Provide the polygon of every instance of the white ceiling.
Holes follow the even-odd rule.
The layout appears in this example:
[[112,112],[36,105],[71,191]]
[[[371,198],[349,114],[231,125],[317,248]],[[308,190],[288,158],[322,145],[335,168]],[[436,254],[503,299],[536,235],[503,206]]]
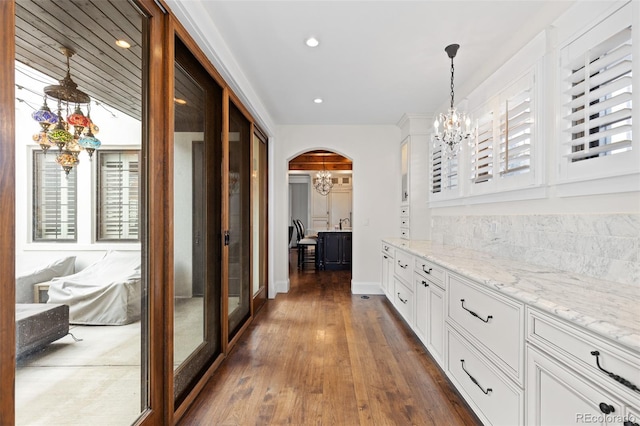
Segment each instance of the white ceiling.
[[[223,1],[192,0],[182,3],[185,10],[191,2],[200,1],[198,10],[208,13],[248,82],[275,124],[396,124],[404,113],[432,113],[448,103],[450,90],[450,61],[443,49],[449,44],[457,43],[461,45],[455,60],[456,101],[485,79],[538,33],[548,27],[574,1],[454,1]],[[320,47],[310,48],[303,43],[309,35],[320,39]],[[312,102],[317,96],[325,99],[321,105]],[[205,38],[210,29],[198,28]]]

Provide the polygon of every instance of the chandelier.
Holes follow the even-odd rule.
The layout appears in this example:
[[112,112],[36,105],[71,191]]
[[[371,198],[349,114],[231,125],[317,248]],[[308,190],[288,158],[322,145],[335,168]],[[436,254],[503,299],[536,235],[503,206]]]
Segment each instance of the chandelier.
[[317,192],[324,196],[326,196],[331,190],[333,186],[333,182],[332,180],[331,173],[325,169],[324,154],[323,157],[323,170],[318,172],[314,180],[314,186]]
[[[90,158],[95,150],[100,147],[101,143],[93,134],[98,132],[98,128],[92,121],[90,117],[90,96],[77,88],[77,84],[73,81],[70,75],[70,58],[76,53],[71,49],[62,46],[61,51],[66,56],[67,74],[57,85],[49,85],[44,88],[44,99],[42,107],[32,113],[32,118],[38,122],[41,127],[40,132],[35,134],[33,138],[40,146],[45,154],[50,147],[55,146],[59,149],[55,161],[64,169],[66,176],[73,167],[79,163],[79,154],[82,150],[86,150]],[[48,106],[47,101],[49,97],[57,100],[57,113],[52,112]],[[85,116],[81,109],[81,105],[87,105],[87,115]],[[74,112],[70,114],[70,107],[74,107]],[[63,109],[66,114],[66,122],[63,116]],[[69,130],[73,125],[73,135]]]
[[[471,126],[471,119],[465,112],[458,112],[454,105],[454,64],[453,60],[460,46],[457,44],[451,44],[444,49],[451,60],[451,98],[450,107],[446,114],[440,113],[434,122],[435,133],[434,138],[434,147],[440,147],[443,156],[449,159],[455,158],[460,150],[461,143],[464,141],[469,141],[476,131]],[[442,124],[442,129],[439,128]]]

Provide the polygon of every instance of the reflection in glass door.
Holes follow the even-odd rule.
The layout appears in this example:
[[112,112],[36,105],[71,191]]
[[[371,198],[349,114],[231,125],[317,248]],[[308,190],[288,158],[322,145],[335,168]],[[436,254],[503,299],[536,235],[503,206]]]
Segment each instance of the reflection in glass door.
[[229,106],[229,188],[228,211],[229,229],[228,268],[228,341],[231,341],[250,315],[251,292],[250,287],[250,199],[250,171],[251,159],[250,155],[251,143],[250,123],[232,102]]
[[174,262],[174,402],[176,409],[208,367],[221,352],[221,253],[220,244],[221,214],[221,156],[222,90],[192,55],[181,41],[176,38],[175,52],[174,137],[173,193],[174,197]]
[[252,263],[253,267],[252,274],[253,308],[254,314],[265,303],[267,296],[268,262],[267,247],[268,236],[267,215],[268,208],[267,201],[268,182],[267,151],[267,138],[257,130],[253,136],[252,162],[253,166],[251,178],[252,182],[252,246],[253,254]]

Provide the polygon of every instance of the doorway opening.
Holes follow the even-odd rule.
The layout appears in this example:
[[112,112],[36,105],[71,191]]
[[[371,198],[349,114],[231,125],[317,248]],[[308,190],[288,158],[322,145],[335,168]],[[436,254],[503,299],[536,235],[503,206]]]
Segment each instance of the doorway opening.
[[289,161],[289,270],[299,272],[318,272],[336,270],[351,270],[351,249],[353,222],[353,183],[352,160],[338,153],[325,150],[312,150],[300,154]]

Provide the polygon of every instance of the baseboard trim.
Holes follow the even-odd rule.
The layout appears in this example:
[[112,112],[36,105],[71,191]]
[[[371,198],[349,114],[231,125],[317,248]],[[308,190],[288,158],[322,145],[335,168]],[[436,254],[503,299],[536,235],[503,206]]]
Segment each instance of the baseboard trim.
[[379,282],[354,282],[352,279],[351,284],[351,293],[354,294],[382,295],[384,294]]
[[276,293],[288,293],[290,289],[290,281],[288,277],[286,280],[280,281],[276,281],[275,283]]

